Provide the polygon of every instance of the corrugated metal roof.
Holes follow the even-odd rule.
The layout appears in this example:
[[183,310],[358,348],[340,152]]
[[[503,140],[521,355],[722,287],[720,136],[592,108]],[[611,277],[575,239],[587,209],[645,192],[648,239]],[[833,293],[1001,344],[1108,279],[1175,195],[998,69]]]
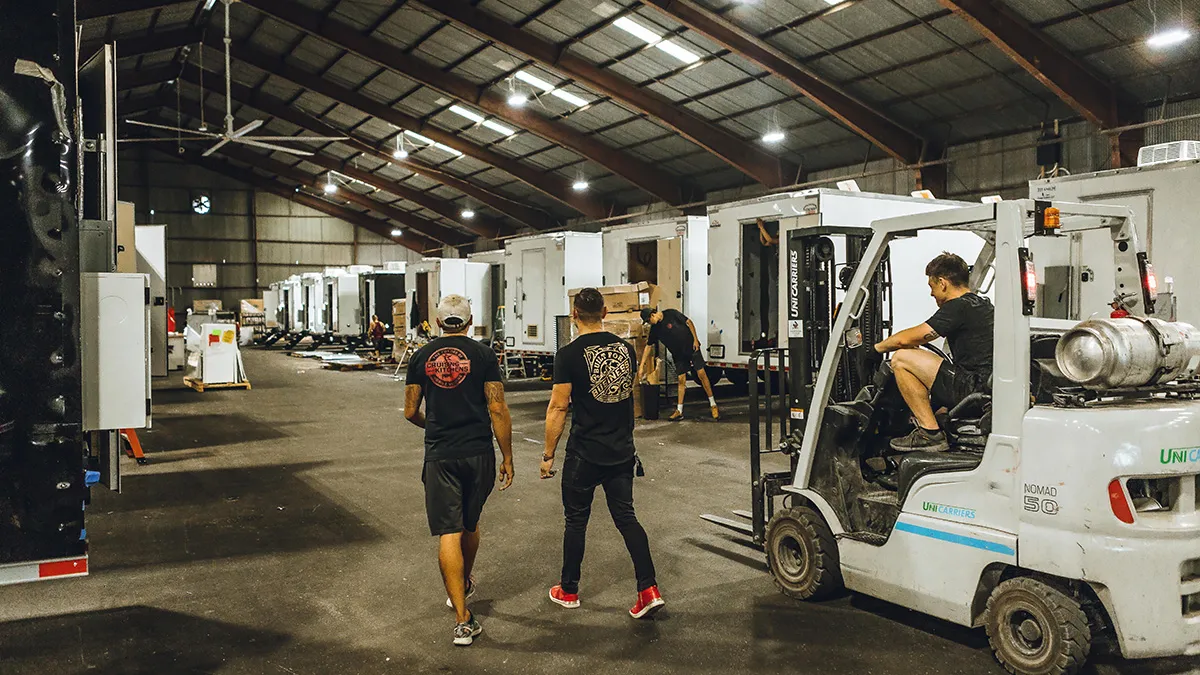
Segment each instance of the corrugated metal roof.
[[[775,0],[752,3],[698,0],[700,5],[766,41],[816,75],[918,132],[953,141],[997,135],[1076,113],[937,0],[848,0],[832,8],[825,0]],[[481,0],[475,6],[661,97],[758,148],[763,132],[780,127],[788,132],[784,142],[769,149],[811,171],[858,164],[865,156],[883,156],[786,82],[652,8],[630,0]],[[565,131],[593,138],[669,175],[678,175],[710,191],[745,185],[750,179],[669,126],[552,68],[528,64],[528,57],[502,45],[492,44],[436,13],[437,0],[411,0],[396,7],[394,3],[352,0],[301,0],[296,6],[314,10],[475,85],[506,95],[512,85],[533,98],[527,109]],[[475,146],[571,179],[588,176],[593,194],[625,204],[653,199],[629,182],[584,157],[501,119],[517,132],[509,137],[447,111],[452,102],[436,82],[423,83],[236,3],[233,10],[235,39],[440,128]],[[1130,96],[1145,101],[1200,92],[1200,40],[1160,53],[1143,44],[1155,22],[1148,3],[1132,0],[1002,0],[1006,6]],[[391,125],[259,70],[236,64],[233,78],[382,148],[398,133]],[[578,215],[541,191],[481,161],[413,143],[413,156],[507,197],[523,199],[562,218]],[[109,35],[132,37],[188,26],[197,8],[184,5],[122,14],[112,20],[87,22],[82,33],[86,41]],[[611,25],[615,11],[701,57],[693,67]],[[449,200],[465,201],[463,193],[377,160],[361,160],[364,167]],[[518,67],[593,104],[580,110],[554,96],[503,78]],[[166,51],[138,59],[142,69],[179,64],[178,52]],[[1175,2],[1158,2],[1158,25],[1169,25],[1180,12]],[[336,158],[352,157],[359,149],[335,143],[322,151]],[[1200,0],[1182,0],[1184,17],[1200,16]],[[294,125],[271,122],[275,134],[297,133]],[[132,98],[159,90],[154,84],[125,93]],[[205,63],[219,66],[219,57],[208,49]],[[484,114],[473,100],[457,103]]]

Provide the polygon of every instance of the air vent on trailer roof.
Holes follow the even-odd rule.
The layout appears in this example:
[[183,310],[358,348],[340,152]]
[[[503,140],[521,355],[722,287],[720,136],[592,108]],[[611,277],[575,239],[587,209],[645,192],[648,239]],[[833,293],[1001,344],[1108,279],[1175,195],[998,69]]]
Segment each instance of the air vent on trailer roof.
[[1138,156],[1138,167],[1174,162],[1196,160],[1200,160],[1200,141],[1177,141],[1153,145],[1140,148]]

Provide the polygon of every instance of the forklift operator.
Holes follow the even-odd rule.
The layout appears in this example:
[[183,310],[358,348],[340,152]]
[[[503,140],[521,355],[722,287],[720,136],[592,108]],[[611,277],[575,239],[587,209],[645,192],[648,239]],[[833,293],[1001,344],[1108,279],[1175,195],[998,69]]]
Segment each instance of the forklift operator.
[[[894,352],[891,362],[897,385],[918,426],[909,435],[891,440],[891,447],[898,452],[923,451],[946,451],[949,447],[945,433],[940,429],[934,414],[934,408],[952,408],[972,393],[989,390],[992,367],[994,308],[990,300],[971,291],[969,285],[969,268],[961,257],[947,252],[938,256],[928,264],[925,271],[932,296],[940,309],[925,323],[896,333],[873,346],[878,353]],[[945,337],[954,360],[953,364],[931,352],[918,348],[940,337]]]

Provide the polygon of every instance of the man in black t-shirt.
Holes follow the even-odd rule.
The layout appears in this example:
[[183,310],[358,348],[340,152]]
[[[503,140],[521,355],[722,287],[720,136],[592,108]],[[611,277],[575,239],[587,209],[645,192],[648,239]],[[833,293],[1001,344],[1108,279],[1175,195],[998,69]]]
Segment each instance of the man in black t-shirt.
[[555,452],[565,425],[568,410],[573,403],[573,419],[563,467],[562,494],[565,517],[562,570],[559,584],[549,589],[550,600],[566,608],[579,608],[579,585],[587,525],[596,486],[604,489],[609,511],[633,560],[638,594],[630,615],[638,619],[652,614],[665,604],[659,593],[647,535],[635,516],[633,501],[633,479],[638,462],[633,441],[634,416],[633,389],[635,384],[636,352],[629,344],[603,329],[602,320],[606,312],[603,296],[594,288],[583,289],[575,296],[571,317],[580,335],[555,355],[552,396],[547,412],[545,442],[541,478],[552,478]]
[[706,365],[694,324],[682,313],[673,309],[658,311],[644,308],[641,312],[642,321],[651,325],[637,380],[640,383],[653,367],[653,348],[661,342],[671,354],[678,376],[677,409],[668,419],[673,422],[683,419],[683,409],[686,387],[686,375],[692,371],[708,397],[713,420],[719,419],[719,413],[710,381],[705,370]]
[[[989,299],[972,292],[969,287],[969,269],[962,257],[944,252],[928,264],[926,270],[931,293],[940,309],[924,324],[898,332],[874,346],[878,353],[894,352],[891,361],[897,384],[917,423],[917,428],[907,436],[891,440],[891,447],[898,451],[943,451],[949,448],[945,433],[939,428],[933,412],[935,408],[952,408],[972,393],[989,391],[993,357],[994,308]],[[953,359],[953,363],[919,347],[940,337],[945,337]]]
[[[466,606],[466,599],[476,591],[471,573],[480,544],[479,519],[494,482],[500,481],[502,491],[512,484],[513,474],[511,418],[505,400],[499,367],[494,351],[466,335],[473,321],[468,300],[461,295],[447,295],[437,307],[437,323],[445,334],[422,347],[408,363],[405,414],[410,422],[425,429],[425,459],[422,478],[425,487],[427,516],[431,533],[439,538],[439,563],[448,596],[447,604],[455,610],[457,619],[453,644],[467,646],[482,629]],[[503,459],[497,476],[492,436],[500,446]],[[425,412],[420,409],[424,398]]]

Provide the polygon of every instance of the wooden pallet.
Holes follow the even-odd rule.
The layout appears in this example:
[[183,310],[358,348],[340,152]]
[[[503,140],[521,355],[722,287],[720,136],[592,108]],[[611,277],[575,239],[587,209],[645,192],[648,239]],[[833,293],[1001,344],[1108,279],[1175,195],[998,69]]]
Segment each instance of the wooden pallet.
[[183,381],[185,385],[201,393],[209,389],[244,389],[248,390],[252,388],[249,381],[230,383],[208,384],[186,376]]

